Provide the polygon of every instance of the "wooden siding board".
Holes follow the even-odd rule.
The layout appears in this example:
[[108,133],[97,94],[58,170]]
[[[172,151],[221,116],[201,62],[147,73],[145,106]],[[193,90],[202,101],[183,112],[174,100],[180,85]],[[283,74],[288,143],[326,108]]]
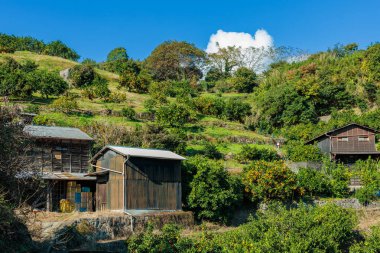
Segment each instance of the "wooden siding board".
[[[364,129],[354,126],[350,126],[340,130],[333,134],[332,141],[332,152],[354,152],[352,153],[359,152],[372,152],[376,151],[375,142],[375,137],[374,133],[366,129]],[[359,141],[359,136],[368,136],[370,141]],[[342,141],[338,139],[342,137],[347,137],[349,141]]]

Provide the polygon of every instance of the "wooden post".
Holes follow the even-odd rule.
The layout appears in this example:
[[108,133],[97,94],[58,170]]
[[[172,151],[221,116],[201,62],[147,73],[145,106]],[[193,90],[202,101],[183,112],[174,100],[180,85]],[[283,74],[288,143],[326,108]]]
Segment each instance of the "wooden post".
[[51,212],[52,210],[52,183],[49,181],[47,189],[47,193],[46,206],[46,210],[47,212]]

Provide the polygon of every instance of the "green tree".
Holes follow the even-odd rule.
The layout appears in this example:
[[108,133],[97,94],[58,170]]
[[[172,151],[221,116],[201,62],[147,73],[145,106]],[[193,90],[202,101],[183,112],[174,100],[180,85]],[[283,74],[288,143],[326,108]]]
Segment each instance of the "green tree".
[[243,122],[244,122],[245,117],[250,115],[251,113],[251,106],[247,103],[240,100],[238,99],[232,98],[228,100],[227,100],[224,113],[227,119],[232,120]]
[[43,95],[46,97],[53,95],[57,96],[58,95],[62,94],[68,89],[68,85],[58,74],[50,72],[42,71],[37,71],[36,74],[37,74],[36,78],[38,81],[38,91]]
[[186,42],[170,41],[166,41],[155,48],[149,57],[146,59],[147,67],[151,72],[154,79],[159,81],[168,80],[180,80],[184,79],[193,80],[193,79],[198,80],[202,77],[201,66],[203,64],[205,57],[205,53],[193,45]]
[[80,57],[74,50],[70,48],[61,41],[57,40],[58,41],[49,42],[51,43],[47,44],[43,51],[43,53],[48,55],[57,56],[75,61],[77,61]]
[[54,110],[68,114],[69,114],[79,109],[79,107],[77,101],[73,98],[69,96],[62,96],[55,100],[54,101],[51,105],[51,106]]
[[29,63],[27,62],[24,69],[22,65],[15,61],[13,58],[7,57],[3,63],[0,63],[0,95],[5,96],[26,97],[30,97],[36,91],[38,87],[35,80],[34,76],[34,72],[35,66],[31,68]]
[[231,76],[234,69],[242,64],[241,49],[237,47],[233,46],[234,47],[228,46],[230,47],[223,48],[219,48],[219,49],[216,53],[212,53],[208,54],[207,60],[208,64],[209,65],[214,69],[218,70],[217,72],[221,73],[225,77],[229,77]]
[[380,43],[376,43],[368,48],[365,53],[365,58],[363,62],[363,68],[367,69],[369,73],[369,77],[374,81],[380,81]]
[[237,178],[230,176],[221,163],[213,160],[209,160],[201,157],[195,157],[187,162],[187,166],[194,166],[196,169],[195,173],[190,183],[191,190],[188,197],[188,204],[191,209],[194,210],[197,218],[215,221],[226,222],[232,211],[242,199],[242,189],[241,184]]
[[253,162],[245,168],[245,172],[243,176],[243,182],[246,191],[254,202],[260,201],[279,200],[286,201],[295,199],[303,194],[303,189],[298,187],[296,174],[291,171],[283,162],[277,161],[274,162],[258,161]]
[[260,160],[270,161],[279,160],[279,157],[276,151],[268,148],[259,148],[255,146],[245,145],[243,145],[240,151],[237,155],[237,160],[244,163],[248,163],[249,161]]
[[128,69],[122,72],[119,79],[119,84],[124,87],[126,87],[128,91],[140,93],[147,93],[149,87],[151,82],[151,77],[148,72],[144,69],[142,69],[140,65],[137,68],[132,71]]
[[256,73],[251,70],[245,67],[240,67],[235,71],[234,76],[232,80],[235,89],[239,92],[241,92],[248,93],[253,91],[254,87],[258,86],[258,83]]
[[85,87],[91,85],[94,80],[96,75],[95,71],[93,67],[89,65],[75,65],[74,67],[70,69],[69,74],[69,79],[72,84],[77,87],[82,88],[80,87]]
[[122,47],[117,47],[109,52],[107,56],[107,60],[108,62],[120,60],[128,60],[128,57],[126,49]]
[[330,179],[327,175],[322,172],[315,169],[307,168],[301,168],[297,174],[297,178],[298,184],[299,187],[304,189],[305,193],[305,195],[316,196],[331,196],[332,194],[332,186],[330,180]]
[[158,123],[163,126],[176,127],[183,127],[183,125],[190,122],[195,120],[195,117],[193,112],[186,105],[175,103],[170,103],[170,104],[162,106],[157,110],[156,114],[156,118]]

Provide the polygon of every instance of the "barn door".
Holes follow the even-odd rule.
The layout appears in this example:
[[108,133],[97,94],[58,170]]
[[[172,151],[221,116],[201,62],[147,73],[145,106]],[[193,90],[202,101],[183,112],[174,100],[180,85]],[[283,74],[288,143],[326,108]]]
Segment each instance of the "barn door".
[[98,182],[97,186],[97,190],[96,197],[97,195],[96,202],[97,211],[103,211],[107,209],[107,185],[106,183],[100,184]]

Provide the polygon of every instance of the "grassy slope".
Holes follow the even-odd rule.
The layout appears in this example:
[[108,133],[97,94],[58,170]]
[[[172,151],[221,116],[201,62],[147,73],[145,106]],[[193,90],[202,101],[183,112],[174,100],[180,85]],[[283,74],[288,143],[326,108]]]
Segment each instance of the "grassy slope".
[[[208,141],[214,143],[222,154],[228,157],[224,163],[231,171],[239,171],[243,166],[232,157],[239,152],[243,143],[258,143],[253,145],[261,147],[275,148],[270,143],[270,138],[245,129],[242,124],[235,122],[231,122],[211,117],[204,117],[195,125],[189,125],[186,129],[189,135],[194,135],[196,140],[188,142],[187,154],[195,154],[201,152]],[[140,94],[128,92],[124,89],[118,87],[118,75],[104,70],[96,69],[96,72],[109,81],[109,87],[112,92],[123,92],[127,94],[127,101],[120,103],[107,103],[97,99],[91,100],[82,97],[77,101],[81,110],[91,111],[94,115],[90,116],[67,115],[49,110],[49,105],[54,98],[46,100],[38,97],[28,101],[18,101],[18,103],[25,106],[32,103],[37,103],[42,104],[40,114],[44,115],[57,125],[66,126],[75,126],[79,127],[85,124],[89,124],[93,122],[98,122],[129,126],[143,125],[145,122],[139,122],[129,121],[122,117],[102,115],[102,111],[109,109],[116,112],[127,106],[131,106],[138,112],[144,111],[144,101],[150,96],[145,94]],[[23,51],[18,51],[13,54],[0,54],[0,61],[8,56],[13,58],[20,62],[31,60],[36,62],[39,66],[39,68],[58,72],[64,69],[76,66],[77,62],[72,61],[58,57],[44,55]],[[238,96],[245,101],[251,101],[250,95],[231,93],[233,94],[223,94],[223,97],[234,97]],[[80,90],[72,89],[71,92],[80,95]]]

